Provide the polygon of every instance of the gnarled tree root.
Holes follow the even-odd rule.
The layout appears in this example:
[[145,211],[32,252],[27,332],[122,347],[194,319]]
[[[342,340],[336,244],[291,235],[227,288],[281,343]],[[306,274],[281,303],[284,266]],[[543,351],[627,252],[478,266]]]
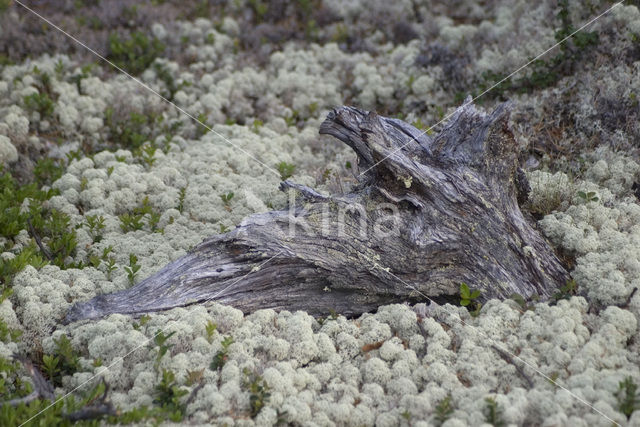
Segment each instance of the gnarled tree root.
[[503,104],[490,114],[479,111],[469,100],[456,111],[442,132],[432,139],[407,123],[350,107],[342,107],[330,112],[319,133],[332,135],[350,146],[356,152],[361,173],[358,184],[349,194],[325,196],[308,187],[284,181],[281,189],[297,192],[297,197],[288,210],[267,212],[250,216],[231,232],[210,237],[186,255],[129,289],[95,298],[75,305],[67,315],[67,322],[119,313],[138,314],[213,300],[250,312],[262,308],[304,310],[314,315],[335,311],[345,315],[357,315],[389,303],[458,294],[461,281],[482,292],[481,298],[506,298],[514,292],[526,297],[536,294],[545,299],[569,276],[546,242],[523,216],[517,200],[526,200],[528,184],[517,163],[517,144],[508,126],[509,105]]

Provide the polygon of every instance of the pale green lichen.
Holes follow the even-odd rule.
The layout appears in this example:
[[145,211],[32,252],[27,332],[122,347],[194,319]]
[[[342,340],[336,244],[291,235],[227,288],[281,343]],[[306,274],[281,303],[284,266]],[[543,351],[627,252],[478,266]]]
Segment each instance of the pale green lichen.
[[[538,225],[552,244],[577,261],[572,274],[582,295],[551,305],[539,302],[526,311],[512,302],[487,301],[477,318],[463,308],[446,305],[423,319],[405,305],[391,305],[353,319],[327,317],[320,322],[306,314],[261,310],[249,315],[215,303],[152,314],[146,322],[121,315],[64,327],[58,324],[71,304],[130,286],[124,270],[131,252],[138,256],[141,278],[154,272],[208,236],[237,224],[247,215],[285,206],[286,196],[277,190],[280,177],[237,150],[238,146],[272,168],[282,161],[296,166],[296,181],[315,187],[316,181],[336,192],[354,182],[355,160],[348,147],[319,140],[316,130],[329,109],[350,100],[365,108],[386,110],[385,114],[405,113],[429,126],[450,112],[458,91],[471,90],[482,71],[513,70],[555,42],[557,4],[545,1],[532,6],[523,0],[483,7],[468,2],[461,6],[470,21],[463,24],[426,4],[328,0],[324,5],[345,21],[319,29],[330,32],[347,23],[348,39],[359,39],[358,32],[382,15],[386,21],[361,36],[362,49],[340,49],[343,42],[305,45],[286,41],[258,66],[234,53],[242,24],[225,16],[218,27],[207,19],[177,23],[174,30],[155,23],[150,31],[168,45],[184,37],[180,51],[192,61],[187,67],[166,57],[158,59],[180,86],[172,99],[181,108],[203,118],[215,132],[207,132],[126,78],[101,72],[71,83],[79,68],[66,56],[37,58],[2,68],[0,86],[0,163],[11,166],[19,153],[49,149],[49,131],[61,135],[61,145],[50,148],[50,156],[65,159],[68,152],[90,145],[93,157],[80,154],[51,186],[61,192],[47,203],[68,214],[77,230],[78,247],[73,261],[84,261],[112,246],[116,269],[110,274],[105,263],[81,269],[27,268],[10,283],[15,294],[0,304],[0,317],[10,327],[24,332],[19,343],[0,343],[0,354],[55,350],[55,340],[65,333],[79,354],[82,372],[64,377],[61,391],[68,392],[105,368],[92,365],[99,358],[105,366],[115,363],[104,376],[111,387],[111,402],[123,409],[152,404],[159,368],[171,370],[184,389],[189,371],[203,369],[204,386],[186,409],[186,422],[250,425],[294,424],[339,425],[434,425],[436,406],[450,394],[454,410],[445,426],[468,425],[481,421],[488,393],[498,403],[507,424],[596,425],[609,422],[533,371],[525,369],[535,383],[531,390],[517,370],[490,347],[491,339],[622,424],[626,421],[616,408],[617,383],[630,374],[638,383],[638,341],[639,295],[624,306],[640,275],[640,210],[631,185],[638,180],[638,165],[634,158],[614,149],[594,149],[575,158],[543,158],[543,170],[530,172],[531,198],[525,208],[544,216]],[[556,143],[572,146],[583,141],[599,141],[624,150],[632,147],[637,128],[617,126],[615,111],[624,111],[640,93],[633,65],[598,63],[598,67],[580,62],[580,79],[569,76],[550,89],[522,95],[513,93],[516,113],[527,113],[513,128],[519,139],[539,137],[536,119],[556,115],[558,103],[570,104],[571,126],[544,123],[550,135],[569,134]],[[176,135],[149,132],[147,140],[158,145],[152,164],[142,162],[133,147],[117,145],[106,117],[108,108],[181,125]],[[615,43],[606,42],[614,56],[633,50],[632,36],[640,26],[637,7],[623,5],[597,22]],[[34,66],[50,75],[56,101],[51,118],[22,108],[24,97],[40,92]],[[266,406],[252,421],[247,416],[251,396],[243,386],[244,368],[261,375],[272,391]],[[145,221],[141,230],[123,232],[120,216],[137,208],[144,198],[159,216],[156,233]],[[384,26],[403,20],[420,38],[404,43],[390,43],[394,30]],[[157,362],[153,336],[159,329],[176,333],[167,340],[172,350]],[[105,217],[101,241],[95,243],[84,225],[89,215]],[[8,260],[33,240],[23,229],[1,260]],[[229,336],[228,359],[221,369],[211,369],[211,362]],[[152,67],[139,77],[153,87],[166,88]],[[589,8],[570,0],[571,20],[578,23]],[[246,1],[227,5],[230,10],[249,10]],[[618,101],[605,114],[597,110],[608,100]],[[227,206],[218,195],[231,192],[236,195]],[[209,338],[205,326],[211,322],[217,328]],[[582,198],[579,194],[593,192],[598,200]],[[403,178],[401,184],[411,188],[411,179]],[[151,122],[143,132],[159,129]],[[417,15],[429,26],[414,23]],[[122,361],[117,359],[142,344]],[[638,424],[637,413],[628,422]]]

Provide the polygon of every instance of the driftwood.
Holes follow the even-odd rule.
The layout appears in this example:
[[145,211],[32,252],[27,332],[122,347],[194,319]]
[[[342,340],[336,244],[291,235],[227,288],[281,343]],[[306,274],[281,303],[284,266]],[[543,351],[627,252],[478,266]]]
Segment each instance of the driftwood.
[[461,281],[482,292],[480,299],[506,298],[515,293],[527,297],[536,294],[544,299],[569,278],[553,251],[520,211],[519,203],[527,199],[528,183],[517,162],[518,146],[508,126],[509,106],[503,103],[491,114],[485,114],[468,102],[459,108],[442,131],[432,139],[407,123],[348,106],[330,112],[319,133],[332,135],[350,146],[358,156],[359,182],[348,194],[325,196],[310,188],[287,181],[281,183],[282,190],[295,191],[297,198],[290,197],[290,209],[251,215],[231,232],[208,238],[186,255],[129,289],[74,305],[66,317],[67,322],[119,313],[138,314],[213,300],[250,312],[263,308],[303,310],[317,316],[333,311],[350,316],[376,309],[380,305],[404,301],[425,301],[424,296],[458,295]]

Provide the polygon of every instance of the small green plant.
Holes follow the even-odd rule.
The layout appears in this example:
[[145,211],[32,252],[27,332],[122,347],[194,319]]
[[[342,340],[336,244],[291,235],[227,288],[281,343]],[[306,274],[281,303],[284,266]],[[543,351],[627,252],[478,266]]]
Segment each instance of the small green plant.
[[452,404],[452,398],[450,394],[443,399],[439,401],[435,408],[435,419],[439,426],[440,425],[447,421],[454,412],[454,408]]
[[469,305],[475,309],[469,311],[473,316],[477,316],[482,306],[481,302],[475,301],[481,294],[480,290],[471,290],[466,283],[461,283],[460,288],[460,305],[469,308]]
[[[139,153],[139,151],[145,142],[152,141],[159,132],[157,124],[162,123],[162,115],[153,111],[133,111],[124,117],[122,112],[117,111],[112,107],[108,107],[105,111],[104,122],[110,133],[110,140],[117,141],[117,145],[130,150],[135,153]],[[127,159],[116,155],[116,160],[123,162]]]
[[534,306],[529,304],[525,298],[521,295],[517,293],[512,293],[509,298],[514,301],[520,306],[523,311],[534,310]]
[[69,339],[66,335],[62,335],[58,338],[53,340],[55,344],[55,350],[57,354],[61,357],[62,363],[62,371],[71,374],[78,370],[80,367],[79,357],[74,350]]
[[[32,390],[32,385],[28,382],[24,382],[21,380],[20,369],[20,363],[16,359],[10,360],[0,356],[0,373],[2,374],[2,378],[0,378],[0,394],[4,397],[22,397],[28,395]],[[0,421],[5,420],[5,407],[10,405],[4,405],[0,414]]]
[[96,64],[94,63],[90,63],[85,65],[80,68],[80,72],[72,75],[68,79],[68,83],[74,83],[79,93],[83,94],[82,89],[81,81],[91,76],[92,71]]
[[221,342],[222,348],[214,356],[213,360],[210,365],[210,369],[214,371],[222,369],[228,358],[228,350],[229,346],[233,343],[233,338],[230,336],[224,338]]
[[294,110],[293,109],[292,113],[284,118],[287,125],[291,127],[296,125],[299,119],[299,115],[298,111]]
[[140,406],[126,412],[121,413],[119,416],[108,418],[109,423],[127,424],[140,423],[145,420],[153,419],[157,425],[163,421],[166,421],[166,413],[160,408],[150,408],[146,406]]
[[80,364],[79,357],[73,349],[70,341],[66,335],[62,335],[58,338],[54,339],[55,349],[53,354],[46,354],[42,356],[42,366],[48,377],[53,384],[57,386],[62,386],[62,376],[72,375],[80,369]]
[[205,369],[203,368],[204,369],[196,370],[187,370],[187,377],[185,381],[186,385],[189,386],[193,385],[202,381],[204,375]]
[[117,34],[110,34],[108,38],[108,52],[107,59],[111,60],[114,64],[131,74],[136,75],[141,73],[149,67],[154,61],[159,56],[164,52],[165,48],[164,44],[155,37],[150,37],[139,31],[135,31],[126,39],[122,38]]
[[408,90],[411,90],[412,86],[415,81],[416,77],[414,76],[416,75],[410,74],[406,82],[406,86]]
[[158,348],[154,364],[154,368],[157,370],[159,366],[161,360],[164,356],[173,346],[172,344],[167,344],[168,339],[174,335],[175,331],[169,333],[166,336],[162,330],[156,332],[154,336],[154,341]]
[[349,39],[349,34],[348,29],[346,25],[342,23],[337,23],[339,24],[335,25],[335,29],[332,35],[331,36],[331,41],[340,44],[346,43]]
[[243,383],[244,388],[246,388],[250,394],[250,414],[251,418],[255,418],[259,414],[263,407],[267,404],[270,397],[269,387],[265,380],[260,376],[246,368],[243,371],[245,377]]
[[264,125],[263,121],[258,119],[254,119],[252,126],[252,129],[254,133],[259,133],[259,129]]
[[[200,113],[197,117],[198,124],[197,122],[196,125],[196,134],[198,138],[204,135],[208,132],[210,127],[207,123],[207,115],[203,113]],[[228,118],[227,121],[229,120]]]
[[99,256],[94,253],[88,256],[88,262],[87,266],[90,266],[96,269],[98,269],[103,262],[103,261]]
[[485,399],[486,405],[484,409],[485,421],[495,427],[502,427],[506,425],[506,424],[502,417],[502,411],[495,400],[495,399],[488,397]]
[[184,187],[179,190],[179,197],[177,209],[180,213],[182,213],[184,209],[184,202],[186,195],[187,187]]
[[102,216],[92,215],[88,215],[85,217],[86,225],[89,229],[89,233],[94,243],[98,243],[103,239],[102,232],[105,228],[105,218]]
[[209,320],[205,326],[206,336],[207,334],[207,339],[209,343],[212,343],[213,337],[217,329],[217,324]]
[[188,393],[188,391],[180,388],[177,383],[173,372],[169,370],[163,370],[161,380],[155,388],[155,397],[153,402],[159,405],[160,407],[166,414],[169,419],[174,422],[180,422],[183,418],[185,407],[180,401],[182,397]]
[[44,230],[50,239],[48,245],[53,259],[53,263],[62,268],[66,268],[66,258],[73,255],[77,246],[77,240],[75,231],[70,229],[70,218],[68,215],[53,209],[44,224]]
[[219,224],[219,229],[221,234],[228,232],[230,230],[229,227],[228,227],[223,224]]
[[11,5],[11,0],[1,0],[0,3],[0,14],[4,13]]
[[569,0],[559,0],[558,5],[560,9],[557,15],[561,22],[561,26],[555,33],[555,37],[556,41],[560,42],[567,37],[573,34],[572,38],[562,42],[563,51],[567,49],[566,43],[570,41],[577,48],[581,50],[589,46],[597,45],[598,41],[598,33],[595,31],[590,32],[582,31],[577,32],[570,19]]
[[16,274],[24,269],[28,264],[38,269],[47,264],[47,262],[39,253],[38,249],[31,245],[23,249],[14,258],[0,261],[0,284],[3,285],[3,295],[5,291],[10,291],[9,285],[12,279]]
[[[324,170],[321,177],[322,182],[325,183],[329,180],[332,174],[332,170],[329,168],[328,168]],[[350,163],[349,161],[349,165],[351,165]],[[346,165],[345,166],[346,168]]]
[[125,214],[119,215],[120,223],[121,230],[126,233],[132,231],[141,230],[144,226],[143,219],[143,215],[135,214],[123,213]]
[[162,94],[167,100],[172,101],[176,92],[180,89],[180,86],[176,84],[176,82],[170,70],[166,65],[157,61],[153,63],[153,68],[159,80],[165,84],[166,90],[163,91]]
[[142,161],[146,164],[147,168],[151,168],[156,160],[154,156],[158,148],[152,143],[147,143],[142,146],[141,157]]
[[552,299],[556,301],[556,302],[563,299],[570,299],[572,296],[577,295],[578,288],[578,284],[574,279],[570,279],[566,284],[560,287],[558,291],[553,294]]
[[409,421],[411,420],[411,414],[406,408],[404,411],[400,413],[401,416],[404,420]]
[[24,97],[23,100],[26,108],[30,111],[37,111],[43,118],[52,115],[54,111],[54,103],[47,93],[34,93]]
[[264,2],[260,0],[249,0],[249,4],[255,13],[257,22],[262,22],[264,19],[264,17],[267,12],[269,7],[269,3],[268,2]]
[[[0,235],[4,237],[4,241],[0,246],[1,251],[11,251],[15,243],[14,239],[21,230],[29,229],[28,222],[30,221],[33,229],[39,237],[48,255],[52,255],[49,242],[53,248],[62,248],[55,261],[62,269],[68,267],[60,260],[65,261],[67,255],[72,255],[75,248],[75,230],[69,228],[69,217],[51,209],[45,209],[45,202],[55,195],[59,194],[58,190],[51,189],[43,190],[43,186],[48,186],[62,174],[63,167],[59,162],[49,161],[39,161],[34,168],[35,180],[22,186],[14,179],[10,173],[4,173],[0,165]],[[29,264],[38,269],[48,263],[44,253],[36,248],[36,243],[33,239],[31,243],[14,252],[15,256],[11,259],[3,259],[0,263],[0,281],[3,293],[14,276]],[[27,200],[29,209],[22,209]]]
[[229,193],[221,194],[220,193],[220,197],[227,211],[231,211],[230,203],[234,196],[234,193],[232,192],[227,192]]
[[427,127],[427,125],[425,125],[421,118],[419,118],[413,122],[412,123],[413,126],[420,130],[425,130]]
[[133,213],[125,213],[119,216],[121,230],[126,233],[132,231],[140,230],[146,225],[143,221],[146,217],[147,222],[146,224],[149,228],[153,232],[163,232],[163,230],[158,228],[157,226],[160,220],[161,214],[153,209],[149,200],[148,196],[145,196],[141,206],[134,208]]
[[147,323],[151,320],[151,316],[147,314],[144,315],[143,315],[139,318],[138,322],[134,322],[133,325],[134,329],[138,330],[142,327],[146,327]]
[[47,157],[39,160],[34,168],[34,174],[36,181],[40,185],[48,185],[52,183],[62,176],[65,168],[64,161]]
[[183,123],[174,119],[173,121],[168,121],[162,126],[163,140],[163,145],[162,150],[166,155],[170,151],[171,147],[171,143],[173,142],[173,138],[178,134],[178,132],[183,125]]
[[65,156],[67,160],[67,164],[71,164],[74,160],[78,161],[82,158],[83,152],[80,150],[75,150],[73,151],[69,151]]
[[[22,335],[22,331],[16,329],[12,329],[0,318],[0,341],[7,343],[8,342],[14,342]],[[6,296],[0,296],[0,303],[6,299]]]
[[96,268],[100,267],[100,264],[107,258],[104,254],[104,249],[102,252],[103,256],[98,256],[98,255],[94,253],[90,255],[89,256],[89,263],[92,267]]
[[134,254],[130,254],[129,257],[129,266],[125,266],[124,268],[127,273],[128,279],[130,284],[132,285],[136,282],[135,281],[137,274],[141,267],[138,263],[137,265],[138,257]]
[[293,175],[295,171],[295,165],[282,161],[276,166],[281,178],[283,181],[287,179]]
[[619,383],[619,388],[616,394],[618,402],[618,410],[622,413],[629,419],[634,411],[640,409],[640,395],[638,392],[638,385],[634,382],[632,377],[629,376]]
[[596,202],[600,199],[597,196],[596,192],[589,192],[579,191],[578,190],[577,195],[580,199],[586,203],[591,202]]
[[461,282],[460,289],[460,305],[465,306],[469,306],[475,299],[479,297],[481,292],[479,290],[475,290],[471,291],[467,284]]
[[68,215],[55,209],[46,209],[40,202],[34,202],[29,205],[28,224],[33,237],[40,240],[42,251],[47,258],[54,264],[62,269],[80,267],[81,263],[74,263],[68,260],[75,255],[77,244],[77,237],[75,229],[71,227],[71,220]]
[[104,265],[105,265],[107,280],[111,281],[112,279],[112,273],[117,269],[115,257],[109,257],[105,260],[103,260]]
[[42,366],[44,372],[51,381],[55,378],[59,376],[61,370],[58,365],[59,363],[59,359],[57,356],[45,354],[42,358]]

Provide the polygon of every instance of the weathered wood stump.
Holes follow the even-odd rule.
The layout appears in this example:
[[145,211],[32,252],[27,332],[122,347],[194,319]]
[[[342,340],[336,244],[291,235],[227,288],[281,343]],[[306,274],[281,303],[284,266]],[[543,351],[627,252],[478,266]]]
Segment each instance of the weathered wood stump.
[[431,139],[409,124],[351,107],[342,107],[330,112],[319,133],[332,135],[350,146],[356,152],[361,173],[358,183],[349,194],[324,196],[310,188],[286,181],[280,186],[285,191],[295,191],[297,198],[290,197],[290,209],[251,215],[231,232],[208,238],[186,255],[129,289],[97,297],[87,302],[76,304],[67,315],[67,322],[119,313],[139,314],[212,300],[231,305],[248,313],[261,308],[304,310],[314,315],[326,314],[332,310],[345,315],[357,315],[389,303],[458,294],[461,281],[483,292],[481,299],[506,298],[514,292],[526,297],[536,293],[544,299],[567,280],[568,275],[548,245],[523,216],[517,201],[527,200],[528,184],[517,163],[517,144],[508,126],[508,106],[503,104],[491,114],[480,112],[469,101],[459,108],[439,135]]

